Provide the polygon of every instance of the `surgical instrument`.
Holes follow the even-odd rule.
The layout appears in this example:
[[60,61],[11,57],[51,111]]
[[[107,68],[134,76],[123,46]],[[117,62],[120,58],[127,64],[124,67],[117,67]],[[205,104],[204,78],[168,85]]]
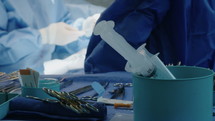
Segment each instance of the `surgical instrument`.
[[123,100],[116,99],[112,99],[100,97],[97,99],[97,102],[101,102],[102,103],[114,105],[116,103],[130,104],[133,104],[133,101]]
[[[75,90],[68,92],[74,94],[75,95],[79,95],[83,93],[87,92],[94,89],[93,88],[91,85],[87,85],[87,86],[82,87]],[[100,83],[101,85],[106,87],[108,84],[106,82],[102,82]]]
[[20,84],[13,81],[9,81],[11,82],[7,82],[7,84],[4,84],[0,85],[0,92],[5,92],[9,93],[14,91],[18,89],[20,89]]
[[87,86],[82,87],[75,90],[68,92],[73,94],[75,95],[78,95],[84,93],[93,89],[91,85],[87,85]]
[[32,96],[28,96],[28,95],[25,97],[29,98],[41,101],[45,102],[54,103],[59,103],[59,101],[58,100],[48,99],[49,98],[43,99],[38,97]]
[[85,96],[81,97],[82,100],[86,100],[97,101],[98,97],[94,96]]
[[113,29],[115,25],[114,21],[107,21],[103,20],[96,24],[95,28],[94,29],[94,34],[96,35],[100,35],[102,39],[106,42],[122,56],[128,61],[125,68],[126,71],[134,73],[138,75],[147,76],[153,76],[156,78],[160,78],[175,79],[175,78],[172,74],[166,67],[158,57],[157,58],[158,54],[156,54],[154,55],[148,52],[145,47],[145,44],[141,46],[136,50],[119,34]]
[[123,98],[125,94],[125,88],[123,84],[120,88],[119,86],[118,88],[108,92],[112,94],[111,99],[118,98],[116,97],[121,97],[123,100]]
[[0,82],[11,80],[14,80],[19,78],[18,75],[18,71],[13,72],[8,74],[3,72],[0,72]]
[[128,87],[132,87],[134,85],[131,83],[114,83],[114,85],[112,86],[117,87],[122,87],[120,86]]
[[87,109],[89,109],[93,111],[98,112],[99,110],[95,107],[87,102],[84,101],[78,98],[78,97],[71,93],[63,92],[58,92],[50,89],[44,88],[43,87],[43,91],[47,93],[49,95],[58,99],[59,103],[63,106],[67,108],[71,109],[77,113],[89,113],[91,112]]

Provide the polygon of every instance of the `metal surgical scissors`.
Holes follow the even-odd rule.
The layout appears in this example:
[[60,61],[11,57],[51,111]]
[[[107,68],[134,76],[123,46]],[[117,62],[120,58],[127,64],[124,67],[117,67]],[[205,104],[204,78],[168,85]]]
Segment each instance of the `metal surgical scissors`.
[[98,97],[94,96],[85,96],[81,97],[82,100],[86,100],[97,101]]
[[121,97],[123,100],[123,98],[125,94],[125,88],[123,84],[122,86],[118,87],[118,88],[108,92],[112,94],[111,99],[118,98],[116,97]]
[[132,87],[134,85],[131,83],[116,83],[115,82],[114,87],[123,87],[121,86],[128,87]]
[[3,72],[0,72],[0,82],[11,80],[14,80],[19,78],[18,75],[18,71],[14,71],[14,72],[8,74]]
[[78,97],[71,93],[63,92],[58,92],[50,89],[44,88],[43,87],[43,91],[47,93],[49,95],[58,99],[59,103],[65,107],[66,107],[73,110],[74,111],[78,113],[90,113],[90,111],[88,109],[98,112],[100,111],[95,107],[87,102],[84,101],[78,98]]

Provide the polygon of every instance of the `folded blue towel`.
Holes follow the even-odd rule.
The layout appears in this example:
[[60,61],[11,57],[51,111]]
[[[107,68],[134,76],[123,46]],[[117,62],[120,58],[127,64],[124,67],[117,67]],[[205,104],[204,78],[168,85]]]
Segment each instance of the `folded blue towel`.
[[97,103],[91,104],[95,107],[99,109],[99,112],[92,111],[88,114],[78,114],[73,111],[62,106],[58,103],[50,103],[32,99],[27,98],[23,97],[17,97],[10,102],[10,110],[8,114],[5,118],[6,119],[27,120],[25,119],[30,120],[76,120],[81,121],[79,120],[88,121],[92,121],[103,120],[106,118],[107,114],[107,109],[105,105],[101,103]]

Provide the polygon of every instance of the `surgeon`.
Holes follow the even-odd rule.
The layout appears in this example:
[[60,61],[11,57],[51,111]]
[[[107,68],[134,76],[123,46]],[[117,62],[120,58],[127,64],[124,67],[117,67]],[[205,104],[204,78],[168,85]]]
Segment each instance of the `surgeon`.
[[[159,53],[159,58],[166,64],[173,64],[175,65],[180,62],[184,65],[197,66],[209,68],[215,70],[215,0],[117,0],[107,9],[102,13],[98,21],[107,20],[113,20],[115,23],[115,31],[122,35],[126,40],[130,44],[135,48],[137,48],[146,42],[146,48],[153,54]],[[121,56],[104,41],[98,36],[93,35],[88,46],[85,62],[85,73],[99,73],[115,71],[124,71],[126,60]]]
[[52,54],[55,53],[55,45],[63,46],[72,42],[76,40],[85,33],[78,30],[70,25],[69,24],[73,22],[70,19],[70,14],[65,7],[62,0],[21,0],[17,1],[11,0],[0,0],[0,51],[1,55],[0,60],[0,72],[5,72],[9,73],[20,69],[27,68],[31,68],[41,73],[43,73],[44,68],[43,63],[48,60],[52,59]]

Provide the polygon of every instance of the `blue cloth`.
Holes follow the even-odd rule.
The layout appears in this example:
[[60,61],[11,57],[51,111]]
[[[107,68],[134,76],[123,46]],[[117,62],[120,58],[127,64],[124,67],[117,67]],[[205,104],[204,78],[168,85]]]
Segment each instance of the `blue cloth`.
[[8,73],[19,69],[28,67],[36,70],[43,74],[43,62],[52,59],[52,53],[55,52],[55,45],[41,45],[41,37],[38,29],[45,27],[52,23],[58,22],[73,23],[70,19],[70,14],[64,6],[63,2],[60,0],[20,0],[19,2],[12,0],[0,0],[0,50],[1,54],[0,61],[0,71]]
[[[108,81],[115,82],[130,82],[132,79],[132,74],[128,72],[124,72],[120,71],[122,72],[118,71],[120,72],[109,72],[105,73],[93,74],[72,74],[72,75],[70,74],[62,76],[65,77],[65,81],[68,80],[78,81],[82,81],[93,82],[93,81],[104,82]],[[43,76],[46,77],[50,77],[48,74],[47,76]]]
[[107,109],[105,105],[106,104],[98,103],[94,103],[93,106],[99,109],[99,112],[92,111],[88,114],[78,114],[73,111],[62,106],[58,103],[49,103],[36,100],[22,97],[17,97],[10,102],[10,110],[5,120],[9,120],[13,119],[18,120],[26,120],[24,119],[31,120],[74,120],[93,121],[102,120],[106,118],[107,113]]
[[[98,21],[105,20],[113,20],[115,23],[115,31],[122,35],[134,48],[138,48],[141,44],[147,43],[146,47],[150,52],[154,54],[160,52],[159,57],[165,64],[177,64],[180,60],[183,65],[192,65],[210,68],[215,71],[215,10],[215,1],[211,0],[142,0],[116,0],[109,8],[104,11]],[[91,39],[89,44],[85,61],[85,71],[88,73],[97,73],[113,71],[123,71],[125,66],[126,60],[121,56],[106,43],[98,36],[93,35]]]
[[[107,85],[105,93],[101,96],[105,98],[109,98],[113,95],[108,91],[112,91],[118,87],[116,87],[112,86],[116,83],[131,83],[132,81],[132,74],[127,72],[123,72],[125,71],[121,72],[110,72],[106,73],[90,74],[77,73],[72,74],[58,75],[42,75],[41,78],[56,78],[60,80],[63,78],[64,78],[62,85],[61,84],[62,91],[66,91],[67,92],[72,91],[84,86],[91,85],[94,81],[103,83],[104,82],[110,82],[108,86]],[[133,110],[117,109],[115,109],[113,105],[106,105],[107,107],[107,118],[103,121],[110,121],[113,116],[118,113],[133,114]],[[123,100],[133,101],[133,88],[131,87],[125,87],[125,96],[124,94]],[[86,96],[92,96],[96,94],[97,93],[93,90],[92,90],[79,95],[78,94],[79,97]],[[122,99],[121,97],[120,97],[116,99]]]
[[[95,81],[100,82],[109,82],[109,81],[113,83],[124,82],[124,83],[131,82],[132,80],[132,74],[128,72],[120,71],[122,72],[109,72],[105,73],[91,74],[84,74],[83,70],[84,69],[80,70],[79,71],[72,74],[72,73],[73,72],[62,75],[42,75],[41,74],[40,79],[49,78],[56,78],[54,79],[62,80],[61,85],[61,89],[64,91],[71,91],[72,89],[77,88],[82,85],[83,87],[83,82],[85,82],[89,84],[89,82],[91,83]],[[76,82],[75,85],[75,87],[71,87],[70,85],[74,85],[74,82]],[[81,82],[78,84],[76,83]],[[77,85],[79,86],[76,86]]]

